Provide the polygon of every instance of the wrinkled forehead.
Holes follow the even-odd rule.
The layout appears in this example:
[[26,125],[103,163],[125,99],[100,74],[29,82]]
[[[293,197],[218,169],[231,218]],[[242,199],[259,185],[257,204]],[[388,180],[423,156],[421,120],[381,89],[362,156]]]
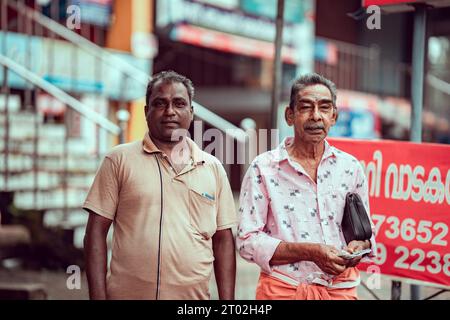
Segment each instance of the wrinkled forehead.
[[304,100],[316,101],[327,100],[332,101],[332,95],[330,91],[325,85],[320,84],[316,84],[314,85],[310,85],[298,91],[296,98],[297,101]]

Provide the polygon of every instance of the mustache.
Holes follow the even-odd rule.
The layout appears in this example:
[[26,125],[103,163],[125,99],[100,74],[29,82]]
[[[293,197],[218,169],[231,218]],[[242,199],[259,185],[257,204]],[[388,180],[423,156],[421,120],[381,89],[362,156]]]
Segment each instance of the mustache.
[[304,129],[311,130],[319,129],[324,130],[325,128],[323,124],[306,124],[304,127]]

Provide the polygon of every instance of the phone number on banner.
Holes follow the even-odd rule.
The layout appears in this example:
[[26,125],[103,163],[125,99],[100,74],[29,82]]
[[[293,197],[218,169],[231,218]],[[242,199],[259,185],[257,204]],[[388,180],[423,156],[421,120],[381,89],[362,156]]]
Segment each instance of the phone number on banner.
[[[396,216],[389,216],[378,214],[371,215],[377,231],[377,237],[382,241],[377,243],[377,257],[374,262],[379,265],[383,265],[388,260],[388,253],[386,247],[382,242],[403,244],[403,242],[411,243],[408,247],[404,245],[395,246],[395,261],[393,265],[395,268],[421,272],[428,272],[432,274],[437,274],[442,273],[450,278],[450,254],[447,249],[448,243],[446,238],[448,234],[448,225],[442,222],[434,222],[426,220],[416,220],[412,218],[407,218],[402,220]],[[414,244],[418,245],[422,248],[417,248]]]

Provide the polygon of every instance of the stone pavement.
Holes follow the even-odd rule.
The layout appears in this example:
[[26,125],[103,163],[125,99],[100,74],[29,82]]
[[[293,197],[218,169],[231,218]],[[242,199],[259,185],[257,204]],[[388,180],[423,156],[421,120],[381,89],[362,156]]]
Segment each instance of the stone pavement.
[[[255,292],[260,270],[256,264],[249,263],[237,255],[237,267],[236,290],[236,300],[253,300],[255,297]],[[382,300],[391,300],[391,280],[387,277],[381,275],[380,288],[372,291]],[[358,288],[358,295],[360,300],[375,300],[375,297],[366,289],[361,284]],[[421,287],[421,297],[424,298],[432,295],[440,290],[440,289],[428,287]],[[410,300],[410,286],[403,282],[402,289],[401,300]],[[214,277],[211,281],[210,290],[212,299],[217,299],[218,297]],[[446,292],[433,299],[440,300],[450,300],[450,292]],[[362,272],[361,277],[363,282],[367,283],[368,274]]]
[[[85,274],[82,274],[81,285],[80,289],[69,290],[65,284],[69,275],[61,271],[57,272],[53,271],[33,271],[16,269],[12,270],[0,269],[0,283],[12,283],[43,284],[47,290],[48,298],[52,300],[58,299],[67,300],[79,300],[88,299],[88,288]],[[241,300],[253,300],[255,296],[255,289],[259,274],[259,268],[254,264],[248,263],[238,256],[237,261],[236,299]],[[389,300],[390,296],[391,284],[390,280],[382,276],[381,288],[374,291],[378,297],[384,300]],[[358,292],[360,300],[373,300],[374,298],[367,290],[360,286]],[[429,296],[440,290],[434,288],[426,287],[422,287],[421,294],[423,298]],[[407,300],[410,298],[409,285],[403,284],[401,300]],[[211,281],[210,291],[212,300],[218,298],[214,277]],[[442,300],[450,300],[450,291],[440,295],[433,299]],[[362,273],[363,282],[368,277]]]

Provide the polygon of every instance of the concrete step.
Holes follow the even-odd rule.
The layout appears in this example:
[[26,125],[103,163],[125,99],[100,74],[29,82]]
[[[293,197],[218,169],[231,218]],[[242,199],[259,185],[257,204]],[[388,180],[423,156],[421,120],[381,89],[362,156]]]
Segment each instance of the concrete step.
[[7,183],[5,180],[5,174],[0,174],[0,190],[7,191],[31,191],[35,189],[38,189],[42,191],[56,189],[62,187],[65,181],[70,188],[86,189],[90,187],[95,177],[94,173],[85,174],[85,173],[72,174],[68,170],[66,179],[64,176],[64,170],[50,172],[38,171],[36,177],[33,171],[24,172],[24,173],[9,174]]
[[6,160],[8,160],[8,172],[24,172],[32,169],[33,167],[33,158],[32,156],[17,154],[9,154],[7,158],[4,153],[0,154],[0,172],[4,172],[6,169]]
[[73,210],[68,210],[66,215],[63,210],[48,210],[44,213],[43,222],[44,226],[50,228],[59,227],[67,229],[74,229],[78,227],[84,227],[87,223],[88,217],[88,213],[81,209],[77,209]]
[[47,294],[45,286],[43,284],[35,283],[0,283],[0,300],[47,300]]
[[19,209],[28,210],[32,210],[61,209],[65,207],[70,208],[80,208],[84,202],[88,191],[88,189],[68,189],[67,198],[67,202],[66,202],[64,190],[62,188],[49,191],[36,191],[36,200],[34,197],[34,192],[30,191],[22,191],[14,193],[14,205]]
[[69,210],[67,214],[65,215],[63,210],[49,210],[44,213],[43,222],[45,227],[50,228],[61,228],[66,229],[73,230],[73,244],[76,248],[81,249],[83,248],[84,244],[83,244],[86,227],[89,215],[86,211],[78,209],[79,210]]
[[6,101],[6,95],[4,94],[0,94],[0,112],[5,112],[6,110],[6,103],[7,101],[8,106],[8,110],[10,113],[14,113],[19,112],[21,104],[21,101],[20,96],[11,94],[8,96],[8,100]]
[[8,191],[29,190],[37,189],[44,190],[53,189],[58,187],[62,184],[62,179],[61,174],[38,171],[36,178],[34,172],[30,171],[29,172],[13,174],[9,174],[7,184],[4,178],[4,174],[0,174],[0,190]]
[[31,241],[31,237],[30,233],[27,228],[21,225],[0,225],[0,248],[4,248],[11,247],[24,244],[29,244]]

